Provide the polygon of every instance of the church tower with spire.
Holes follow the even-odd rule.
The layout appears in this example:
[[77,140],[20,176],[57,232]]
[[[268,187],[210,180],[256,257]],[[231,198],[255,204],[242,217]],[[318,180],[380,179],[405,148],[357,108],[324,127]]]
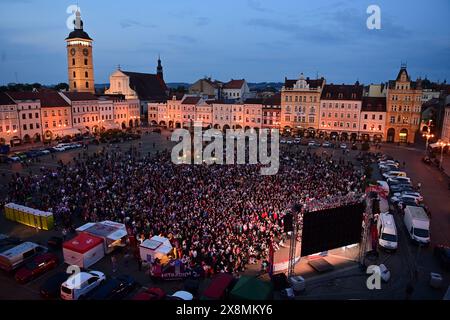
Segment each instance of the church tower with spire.
[[158,56],[157,74],[157,76],[162,80],[164,80],[163,75],[163,68],[161,62],[160,56]]
[[83,29],[83,22],[81,18],[80,10],[76,10],[76,17],[74,23],[74,29],[65,40],[67,48],[68,70],[69,90],[72,92],[88,92],[95,93],[94,82],[94,70],[93,65],[92,44],[93,40],[89,36]]

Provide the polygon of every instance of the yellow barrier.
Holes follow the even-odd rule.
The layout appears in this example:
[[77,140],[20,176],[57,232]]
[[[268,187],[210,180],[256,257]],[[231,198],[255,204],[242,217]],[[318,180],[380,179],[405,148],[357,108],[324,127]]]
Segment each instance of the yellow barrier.
[[54,218],[52,212],[46,212],[35,209],[12,203],[8,203],[5,207],[5,217],[9,220],[17,222],[28,226],[37,228],[45,230],[51,230],[54,226]]

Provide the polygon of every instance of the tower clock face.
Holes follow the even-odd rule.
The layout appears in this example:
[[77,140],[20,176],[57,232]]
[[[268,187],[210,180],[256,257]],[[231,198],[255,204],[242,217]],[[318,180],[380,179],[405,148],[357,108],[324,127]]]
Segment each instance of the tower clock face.
[[76,52],[75,48],[72,48],[70,51],[71,55],[74,56]]
[[86,56],[90,55],[89,54],[89,50],[86,48],[83,49],[83,54]]

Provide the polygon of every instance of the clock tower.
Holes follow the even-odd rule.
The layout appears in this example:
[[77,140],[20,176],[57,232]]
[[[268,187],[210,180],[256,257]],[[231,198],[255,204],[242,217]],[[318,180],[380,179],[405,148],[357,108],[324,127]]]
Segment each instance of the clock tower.
[[68,71],[69,88],[71,92],[88,92],[95,93],[94,82],[93,57],[92,54],[92,43],[93,41],[83,29],[83,22],[82,22],[80,13],[77,9],[76,18],[74,22],[74,29],[65,40],[67,45]]

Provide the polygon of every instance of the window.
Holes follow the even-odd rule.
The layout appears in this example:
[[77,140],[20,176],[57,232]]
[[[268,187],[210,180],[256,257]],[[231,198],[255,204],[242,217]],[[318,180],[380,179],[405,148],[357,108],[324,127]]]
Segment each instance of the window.
[[35,118],[39,118],[39,113],[35,113]]
[[85,75],[85,77],[88,78],[88,72],[86,70]]
[[368,119],[368,115],[366,114],[364,114],[364,119],[367,120]]
[[390,119],[390,123],[395,123],[395,116],[391,116]]
[[88,59],[84,59],[84,65],[87,65],[88,63]]
[[29,126],[31,131],[32,130],[33,130],[34,127],[33,124],[30,124]]
[[76,78],[76,73],[77,72],[73,71],[73,78]]
[[77,88],[76,82],[73,82],[74,89],[75,88]]
[[25,120],[26,118],[26,114],[23,113],[22,115],[22,119]]
[[379,115],[379,120],[383,120],[383,115]]
[[378,130],[381,131],[382,130],[382,126],[380,125],[378,125]]
[[375,114],[372,114],[372,120],[375,120]]
[[27,130],[27,125],[25,123],[23,126],[23,130]]
[[89,83],[87,81],[85,84],[86,89],[87,88],[89,88]]
[[72,58],[72,65],[75,65],[75,60],[76,59]]
[[363,126],[363,130],[366,130],[367,129],[367,125],[365,123]]

